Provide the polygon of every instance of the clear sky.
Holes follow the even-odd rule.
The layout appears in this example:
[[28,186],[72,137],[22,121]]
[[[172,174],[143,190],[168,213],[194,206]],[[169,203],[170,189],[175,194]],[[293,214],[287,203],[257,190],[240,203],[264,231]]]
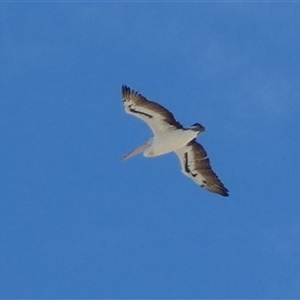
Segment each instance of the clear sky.
[[[300,228],[299,169],[300,138],[300,3],[216,2],[181,3],[135,2],[55,2],[1,2],[0,7],[0,183],[0,298],[300,298]],[[208,129],[198,139],[208,152],[213,168],[230,191],[228,199],[205,191],[181,173],[178,159],[174,154],[148,159],[140,156],[121,163],[118,159],[153,135],[145,123],[124,113],[121,97],[121,84],[125,84],[167,107],[184,126],[199,122]]]

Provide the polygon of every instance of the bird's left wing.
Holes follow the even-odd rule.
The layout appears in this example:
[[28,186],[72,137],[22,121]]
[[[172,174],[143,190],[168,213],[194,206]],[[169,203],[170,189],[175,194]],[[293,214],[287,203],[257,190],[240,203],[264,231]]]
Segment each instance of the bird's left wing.
[[183,128],[183,126],[174,118],[173,114],[161,105],[155,102],[149,100],[139,93],[133,90],[126,86],[122,86],[122,97],[125,109],[126,112],[135,116],[141,119],[147,123],[150,127],[154,134],[158,134],[169,129],[170,127],[177,128]]
[[219,194],[223,196],[228,196],[229,192],[213,170],[212,170],[209,159],[205,150],[196,140],[193,140],[185,146],[175,151],[180,160],[181,164],[182,171],[184,174],[192,179],[203,188],[211,192]]

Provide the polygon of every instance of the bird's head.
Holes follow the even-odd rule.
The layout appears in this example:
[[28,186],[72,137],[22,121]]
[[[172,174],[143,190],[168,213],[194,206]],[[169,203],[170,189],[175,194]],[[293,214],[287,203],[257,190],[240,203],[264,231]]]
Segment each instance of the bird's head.
[[190,128],[190,129],[199,133],[203,132],[205,131],[205,127],[198,123],[193,124]]

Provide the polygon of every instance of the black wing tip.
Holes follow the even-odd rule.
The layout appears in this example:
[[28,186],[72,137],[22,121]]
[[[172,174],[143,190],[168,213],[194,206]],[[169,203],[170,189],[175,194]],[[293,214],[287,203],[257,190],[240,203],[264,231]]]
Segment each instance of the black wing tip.
[[123,95],[131,92],[131,90],[128,86],[124,85],[122,85],[122,93]]
[[131,95],[133,94],[131,93],[136,93],[127,86],[126,85],[122,85],[122,94],[123,102],[125,102],[130,96]]
[[222,182],[220,182],[220,184],[216,190],[215,192],[220,195],[226,197],[230,196],[229,195],[229,190],[224,186]]
[[224,190],[224,191],[219,192],[220,195],[226,197],[230,196],[229,195],[229,191],[228,190]]
[[224,186],[220,186],[212,188],[201,186],[202,187],[211,192],[219,195],[224,197],[228,197],[229,196],[229,192]]
[[139,96],[144,98],[139,92],[132,89],[126,85],[122,85],[122,94],[123,98],[128,97],[131,95]]

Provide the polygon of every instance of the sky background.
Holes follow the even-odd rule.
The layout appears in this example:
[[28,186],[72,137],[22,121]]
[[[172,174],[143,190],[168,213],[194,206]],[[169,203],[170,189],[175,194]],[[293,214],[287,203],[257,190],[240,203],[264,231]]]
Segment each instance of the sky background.
[[[232,2],[165,3],[151,2],[55,2],[1,2],[0,7],[0,249],[0,298],[300,298],[300,201],[299,197],[300,109],[300,3]],[[198,121],[208,129],[198,139],[208,152],[213,168],[230,191],[227,199],[203,190],[181,173],[179,161],[174,154],[148,159],[140,156],[122,163],[118,159],[153,135],[145,123],[124,113],[121,97],[121,84],[125,84],[167,107],[183,125],[188,126]]]

